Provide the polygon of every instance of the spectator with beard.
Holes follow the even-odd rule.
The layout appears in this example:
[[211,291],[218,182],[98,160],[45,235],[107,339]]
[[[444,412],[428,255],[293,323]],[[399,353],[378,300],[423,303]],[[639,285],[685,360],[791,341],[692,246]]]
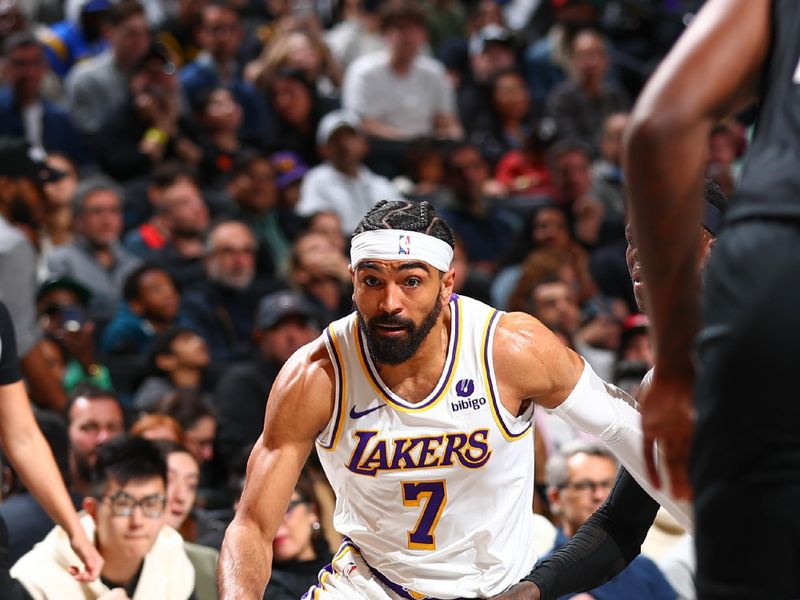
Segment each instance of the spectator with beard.
[[255,352],[250,360],[229,370],[221,379],[215,391],[214,400],[219,422],[218,447],[223,460],[230,469],[246,450],[251,448],[261,433],[267,398],[275,377],[282,366],[295,351],[319,335],[316,310],[297,292],[281,291],[264,297],[259,306],[253,333]]
[[92,294],[88,312],[101,330],[112,318],[121,295],[124,280],[141,262],[139,258],[132,255],[120,245],[119,240],[122,229],[122,195],[118,186],[107,177],[96,175],[83,180],[79,186],[73,202],[76,234],[76,239],[70,244],[57,248],[48,259],[48,270],[52,277],[68,276],[78,281],[89,289]]
[[144,260],[157,264],[170,274],[178,287],[182,289],[202,277],[203,236],[209,224],[209,212],[193,173],[178,161],[169,161],[155,167],[151,175],[147,194],[154,213],[148,221],[126,235],[122,244],[131,252]]
[[269,289],[270,285],[255,279],[255,259],[258,247],[252,231],[245,223],[235,220],[223,220],[212,226],[207,237],[204,261],[205,279],[199,287],[187,293],[184,299],[185,314],[206,341],[211,352],[214,363],[219,365],[246,359],[250,352],[250,340],[254,317],[259,300]]
[[97,454],[98,448],[107,441],[125,432],[124,411],[118,398],[111,390],[105,390],[83,383],[75,389],[71,395],[66,411],[68,434],[70,447],[69,456],[70,482],[73,490],[81,496],[85,496],[91,493],[91,477]]

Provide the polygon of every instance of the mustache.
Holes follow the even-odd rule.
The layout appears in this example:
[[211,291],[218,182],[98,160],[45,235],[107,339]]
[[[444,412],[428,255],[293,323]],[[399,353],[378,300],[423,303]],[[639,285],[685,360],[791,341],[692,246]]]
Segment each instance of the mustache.
[[377,316],[370,319],[368,323],[370,327],[381,326],[381,325],[388,326],[399,326],[407,328],[412,328],[414,325],[413,321],[402,317],[398,315],[385,315],[383,316]]

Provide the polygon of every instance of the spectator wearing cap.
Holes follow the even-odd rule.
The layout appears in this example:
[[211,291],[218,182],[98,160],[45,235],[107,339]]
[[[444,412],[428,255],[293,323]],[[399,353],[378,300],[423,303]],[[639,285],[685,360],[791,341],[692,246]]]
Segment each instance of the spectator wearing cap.
[[233,203],[230,213],[249,226],[258,244],[256,263],[257,277],[264,279],[273,278],[279,273],[287,258],[291,247],[291,240],[302,227],[301,219],[292,210],[284,210],[279,204],[279,189],[277,179],[284,183],[292,178],[291,167],[297,163],[293,160],[287,161],[289,177],[279,178],[273,163],[268,157],[253,149],[249,149],[242,152],[235,162],[231,179],[226,188],[228,194]]
[[104,35],[109,39],[110,47],[97,56],[76,66],[66,78],[65,87],[67,102],[72,120],[89,145],[105,121],[125,104],[129,79],[133,68],[147,51],[150,43],[150,32],[143,7],[134,0],[123,0],[111,6],[104,24]]
[[383,168],[375,168],[379,173],[394,177],[392,156],[402,155],[403,143],[397,148],[396,143],[427,136],[459,140],[464,134],[458,118],[454,94],[441,62],[420,53],[427,39],[425,14],[410,0],[385,3],[381,9],[381,28],[387,43],[388,52],[379,52],[362,57],[350,66],[345,77],[342,94],[343,106],[359,116],[364,134],[390,144],[373,145],[373,152],[383,155]]
[[571,69],[570,79],[559,84],[547,97],[547,109],[556,121],[561,138],[580,142],[587,146],[593,156],[597,156],[599,151],[598,144],[605,119],[611,114],[630,110],[630,100],[621,86],[606,79],[609,67],[607,42],[598,30],[586,29],[576,34],[569,47],[570,52],[569,57]]
[[79,186],[74,199],[74,207],[76,238],[72,243],[57,248],[48,259],[48,270],[53,277],[68,276],[78,281],[93,293],[89,308],[89,315],[102,329],[113,316],[120,298],[124,279],[140,264],[141,260],[128,252],[119,244],[122,225],[121,191],[113,181],[101,175],[96,175],[83,180]]
[[320,331],[315,310],[299,293],[287,291],[281,291],[264,297],[259,305],[253,332],[254,353],[250,360],[229,370],[221,379],[215,392],[214,401],[218,416],[218,447],[224,461],[230,468],[238,457],[257,440],[261,432],[268,395],[277,373],[292,353],[318,336]]
[[86,513],[81,519],[81,525],[105,561],[100,577],[93,582],[81,583],[74,580],[68,567],[74,560],[67,534],[59,527],[54,528],[41,543],[19,560],[12,569],[12,576],[20,580],[32,597],[44,600],[63,598],[158,598],[162,600],[187,600],[193,597],[195,576],[193,568],[183,549],[183,541],[179,534],[166,525],[166,501],[167,467],[158,447],[150,440],[124,435],[100,447],[93,470],[91,494],[82,501]]
[[123,183],[147,177],[154,166],[166,160],[177,159],[190,166],[198,165],[203,154],[194,138],[193,128],[187,119],[181,115],[179,84],[173,64],[166,49],[159,44],[153,44],[134,67],[128,83],[126,102],[104,122],[100,129],[95,146],[99,165],[106,173]]
[[36,298],[37,311],[40,326],[47,336],[57,344],[64,358],[64,374],[61,383],[68,394],[80,383],[87,382],[104,389],[113,389],[109,370],[100,360],[95,350],[94,334],[95,324],[88,316],[87,310],[91,294],[88,289],[77,281],[69,277],[61,277],[48,280],[40,286]]
[[250,227],[241,220],[228,219],[219,221],[211,227],[206,240],[206,250],[204,259],[205,279],[184,295],[184,308],[187,318],[207,342],[215,365],[221,367],[233,362],[246,360],[250,353],[250,342],[254,319],[259,300],[267,293],[276,289],[273,281],[256,278],[256,257],[258,245]]
[[103,35],[103,23],[112,4],[111,0],[83,0],[78,15],[74,18],[68,18],[58,22],[49,27],[43,27],[36,33],[45,47],[47,59],[53,72],[59,77],[63,79],[74,65],[102,53],[108,46],[108,41]]
[[300,199],[296,210],[299,215],[308,217],[320,212],[334,212],[340,216],[343,234],[349,235],[361,219],[379,200],[397,197],[399,192],[388,179],[373,172],[362,163],[369,150],[368,141],[359,128],[359,120],[354,114],[338,109],[326,115],[320,123],[317,134],[317,141],[321,154],[325,159],[324,163],[311,169],[304,177],[300,191]]
[[60,152],[70,156],[73,161],[83,162],[84,154],[79,144],[75,129],[66,111],[61,107],[46,99],[42,93],[42,85],[48,69],[42,46],[32,33],[25,32],[10,35],[5,41],[4,48],[5,67],[4,74],[7,85],[0,90],[0,134],[15,137],[24,137],[33,146],[41,148],[47,152]]
[[264,109],[255,88],[243,79],[241,66],[236,57],[244,38],[244,30],[239,13],[233,5],[221,0],[210,0],[203,10],[198,39],[203,49],[194,60],[183,67],[180,72],[181,87],[188,101],[203,91],[222,86],[226,87],[233,93],[243,110],[243,118],[241,130],[243,136],[252,135],[259,136],[263,129],[265,121]]
[[275,173],[278,192],[278,204],[281,209],[293,212],[299,200],[301,184],[308,170],[308,166],[297,153],[290,151],[278,151],[269,156]]
[[66,397],[60,383],[48,367],[41,343],[42,335],[36,323],[35,299],[37,286],[36,276],[37,266],[36,235],[41,226],[44,197],[43,184],[60,178],[62,174],[50,168],[39,158],[32,158],[29,145],[25,140],[3,137],[0,141],[0,299],[6,303],[16,329],[16,338],[23,374],[29,381],[31,397],[35,402],[61,410],[66,402]]

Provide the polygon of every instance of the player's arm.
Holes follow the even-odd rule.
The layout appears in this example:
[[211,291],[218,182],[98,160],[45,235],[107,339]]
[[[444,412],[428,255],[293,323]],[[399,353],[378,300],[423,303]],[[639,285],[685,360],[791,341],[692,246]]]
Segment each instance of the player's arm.
[[535,566],[532,572],[519,583],[492,600],[553,600],[564,595],[590,590],[602,585],[623,570],[641,552],[641,545],[656,516],[658,505],[623,468],[609,496],[597,511],[584,523],[567,543]]
[[268,401],[263,434],[256,443],[248,461],[246,481],[235,517],[227,530],[221,550],[218,572],[220,600],[260,600],[271,573],[272,541],[282,521],[300,472],[311,450],[314,440],[328,422],[332,413],[333,376],[327,352],[320,338],[293,355],[282,369],[272,387]]
[[699,324],[699,275],[697,266],[700,241],[704,169],[709,131],[716,121],[744,107],[755,98],[770,42],[771,0],[712,0],[707,2],[645,87],[635,107],[625,141],[624,158],[633,228],[647,283],[648,312],[653,325],[658,371],[651,394],[644,398],[642,411],[646,445],[654,438],[660,438],[676,496],[689,496],[686,467],[693,423],[691,345]]
[[575,428],[600,438],[626,468],[657,502],[664,504],[685,529],[692,529],[691,516],[684,507],[674,502],[666,492],[654,489],[647,481],[647,473],[642,453],[643,436],[640,416],[636,409],[634,399],[618,388],[603,381],[579,355],[565,346],[539,321],[525,313],[508,313],[501,318],[494,343],[495,367],[501,391],[501,398],[511,414],[519,414],[524,406],[525,399],[518,407],[512,404],[512,398],[522,398],[532,401],[565,421]]

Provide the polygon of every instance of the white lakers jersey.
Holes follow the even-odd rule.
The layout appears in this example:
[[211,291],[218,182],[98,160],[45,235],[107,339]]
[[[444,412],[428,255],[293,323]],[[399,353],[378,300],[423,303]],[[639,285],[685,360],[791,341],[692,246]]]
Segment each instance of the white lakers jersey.
[[492,361],[493,336],[501,313],[471,298],[453,296],[451,303],[451,334],[445,368],[432,394],[413,405],[396,395],[383,383],[367,351],[355,313],[331,324],[324,335],[336,375],[336,402],[331,421],[317,440],[318,455],[337,496],[334,527],[353,541],[370,567],[386,580],[404,588],[408,596],[448,599],[490,596],[500,592],[530,572],[534,563],[532,511],[534,456],[531,407],[518,417],[511,415],[500,402]]

